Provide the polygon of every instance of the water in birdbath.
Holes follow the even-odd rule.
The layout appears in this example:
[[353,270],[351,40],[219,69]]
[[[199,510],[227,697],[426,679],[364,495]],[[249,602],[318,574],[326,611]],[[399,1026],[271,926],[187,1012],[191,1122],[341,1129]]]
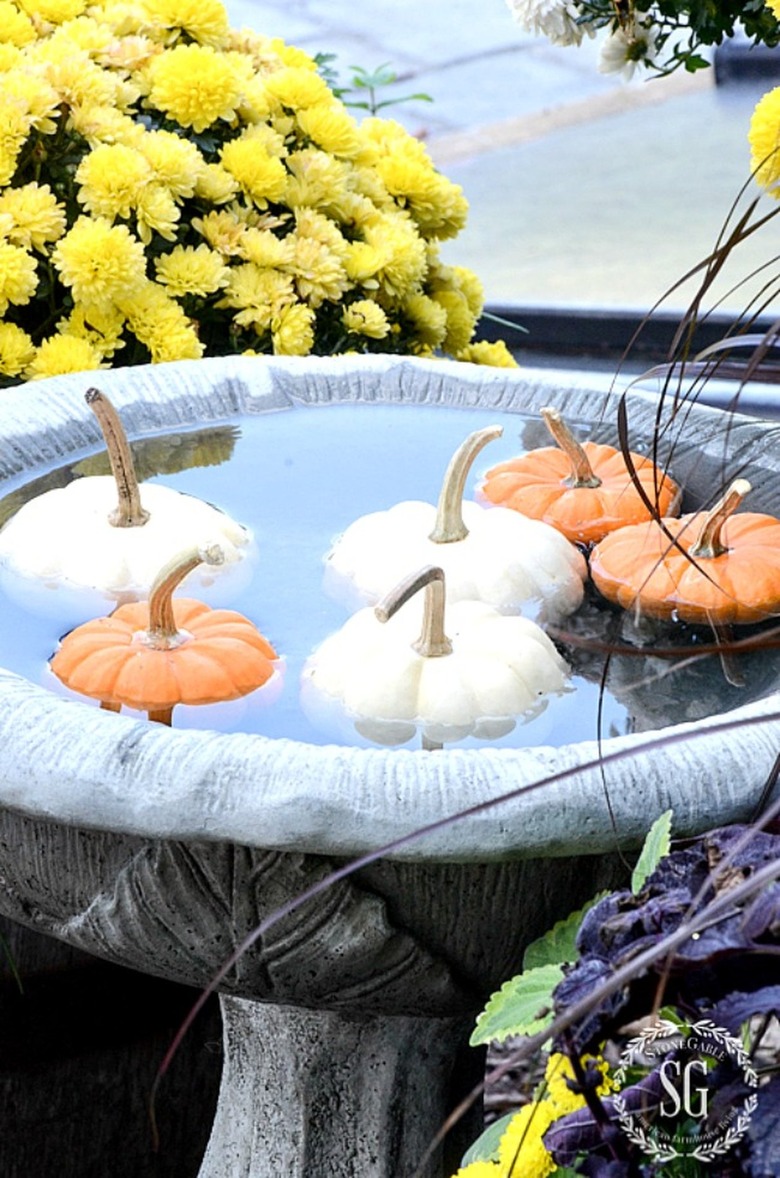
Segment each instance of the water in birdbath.
[[[334,539],[357,517],[411,499],[435,503],[449,458],[468,433],[499,421],[505,432],[479,455],[466,492],[469,497],[487,468],[524,451],[535,424],[520,415],[488,415],[486,411],[435,407],[343,404],[289,409],[242,418],[205,429],[151,437],[132,443],[139,477],[209,500],[254,531],[259,551],[250,576],[228,604],[254,620],[282,657],[281,669],[270,684],[244,699],[217,705],[175,708],[174,726],[245,731],[315,743],[372,744],[349,724],[324,729],[306,715],[300,705],[300,673],[307,658],[322,640],[344,624],[348,612],[323,590],[323,557]],[[716,657],[694,660],[678,671],[664,659],[620,657],[612,660],[606,690],[601,685],[605,652],[567,643],[566,635],[605,642],[614,636],[616,612],[590,593],[576,616],[559,623],[558,643],[573,669],[569,690],[549,698],[540,712],[489,743],[509,747],[566,743],[657,727],[720,712],[771,692],[780,680],[780,660],[771,652],[739,657],[744,687],[728,684]],[[46,667],[65,626],[52,610],[44,617],[4,596],[0,632],[0,664],[73,699]],[[0,525],[31,497],[85,475],[108,473],[107,457],[102,452],[37,475],[35,481],[18,480],[0,502]],[[703,635],[685,627],[677,639],[694,655]],[[627,634],[635,646],[659,640],[658,632]],[[456,742],[458,746],[480,746],[486,742],[472,736]],[[659,637],[668,646],[668,626]],[[626,642],[625,624],[619,641]]]

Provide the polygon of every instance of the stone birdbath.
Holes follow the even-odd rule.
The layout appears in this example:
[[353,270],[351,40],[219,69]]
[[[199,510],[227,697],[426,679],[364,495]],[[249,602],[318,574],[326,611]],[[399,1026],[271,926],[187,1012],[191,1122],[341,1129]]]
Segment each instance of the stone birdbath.
[[[636,848],[652,819],[671,806],[679,836],[747,817],[774,760],[780,737],[780,697],[771,694],[732,713],[744,726],[726,731],[722,715],[669,729],[676,739],[664,744],[657,732],[534,748],[385,749],[314,743],[247,732],[167,728],[67,699],[10,670],[0,669],[0,907],[11,918],[106,959],[202,988],[258,922],[356,856],[371,854],[461,810],[468,816],[382,854],[274,924],[236,963],[220,984],[226,1049],[221,1095],[201,1178],[304,1176],[308,1178],[409,1178],[457,1097],[474,1081],[461,1059],[475,1013],[493,988],[518,969],[525,944],[617,877],[616,847]],[[338,405],[391,406],[484,409],[486,420],[510,425],[552,403],[607,443],[616,441],[616,396],[517,373],[447,363],[380,358],[282,360],[238,357],[56,378],[0,393],[0,492],[11,492],[41,472],[99,448],[97,428],[83,397],[87,385],[97,382],[121,413],[131,439],[190,429],[249,415],[335,412]],[[780,475],[774,431],[764,424],[693,406],[668,436],[675,475],[692,501],[711,493],[713,478],[745,473],[753,486],[755,510],[780,510]],[[658,402],[651,394],[632,393],[628,403],[632,445],[652,435]],[[426,1160],[419,1174],[438,1178],[456,1168],[461,1142]],[[474,807],[550,777],[552,783],[477,812]]]

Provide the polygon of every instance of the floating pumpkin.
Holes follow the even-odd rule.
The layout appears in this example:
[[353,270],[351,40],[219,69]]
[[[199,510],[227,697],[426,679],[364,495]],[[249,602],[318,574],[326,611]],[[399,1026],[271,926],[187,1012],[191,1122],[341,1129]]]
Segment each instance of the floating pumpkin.
[[[334,700],[362,735],[381,744],[402,744],[421,729],[425,747],[438,747],[442,741],[457,740],[469,735],[492,739],[511,731],[519,717],[530,718],[544,707],[547,694],[565,690],[568,667],[543,629],[527,618],[503,615],[482,602],[464,601],[448,605],[445,633],[445,574],[441,568],[430,566],[405,579],[373,609],[367,607],[353,615],[340,630],[326,639],[305,664],[302,681],[302,702],[315,723]],[[420,590],[424,590],[424,608],[397,611]]]
[[679,507],[680,491],[677,485],[645,456],[630,452],[633,474],[629,469],[622,453],[613,447],[588,441],[580,444],[555,408],[547,407],[540,412],[557,445],[533,450],[524,455],[500,464],[489,470],[479,493],[492,503],[506,507],[554,526],[572,542],[591,544],[618,528],[650,519],[652,514],[636,485],[637,479],[648,500],[661,516],[674,515]]
[[[101,425],[114,476],[87,476],[31,499],[0,530],[0,565],[5,589],[27,607],[68,617],[70,611],[58,595],[32,592],[31,582],[63,591],[62,598],[72,597],[74,617],[85,616],[84,596],[95,609],[104,598],[125,602],[147,596],[156,573],[172,550],[214,538],[225,552],[224,569],[244,559],[251,551],[251,532],[220,510],[198,498],[160,485],[146,484],[139,490],[128,441],[117,412],[101,391],[90,388],[85,397]],[[208,586],[215,577],[214,568],[201,571],[200,586]]]
[[277,656],[272,646],[246,617],[234,611],[212,608],[199,601],[187,598],[172,600],[173,591],[186,575],[203,562],[215,567],[225,559],[221,548],[215,544],[204,549],[189,548],[164,567],[153,584],[149,602],[123,604],[109,616],[89,621],[67,634],[50,663],[52,672],[70,689],[100,701],[104,708],[117,712],[123,705],[148,712],[149,719],[170,725],[173,707],[178,704],[200,705],[237,699],[259,688],[272,677]]
[[560,615],[571,613],[581,603],[586,569],[582,555],[551,527],[504,509],[486,509],[462,499],[466,478],[475,457],[486,444],[503,433],[501,426],[492,426],[471,434],[454,454],[445,474],[437,506],[419,501],[404,501],[385,511],[371,513],[353,521],[326,556],[325,587],[355,606],[375,603],[413,569],[430,564],[445,568],[449,601],[480,600],[502,610],[517,611],[530,602],[543,604],[549,612]]
[[591,571],[594,583],[603,595],[620,606],[656,617],[709,624],[715,627],[757,622],[776,615],[780,609],[780,521],[772,516],[747,512],[733,515],[751,487],[745,479],[737,479],[712,509],[664,521],[663,526],[654,521],[621,529],[603,540],[591,553]]

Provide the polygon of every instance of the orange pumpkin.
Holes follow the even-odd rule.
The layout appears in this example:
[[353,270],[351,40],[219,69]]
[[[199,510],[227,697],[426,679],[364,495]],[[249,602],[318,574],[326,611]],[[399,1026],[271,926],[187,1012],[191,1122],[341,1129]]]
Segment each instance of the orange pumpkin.
[[200,563],[219,564],[223,556],[217,545],[206,549],[190,549],[169,563],[156,578],[149,601],[122,605],[109,616],[86,622],[67,635],[51,661],[51,670],[70,689],[99,700],[106,709],[116,711],[123,705],[147,711],[150,719],[169,724],[175,704],[200,705],[236,699],[257,689],[271,678],[277,654],[251,621],[235,611],[213,608],[189,598],[172,599],[173,590],[188,573]]
[[622,529],[605,538],[591,553],[591,572],[595,585],[605,597],[627,609],[633,608],[650,616],[719,626],[754,623],[776,615],[780,609],[780,520],[764,514],[750,513],[733,514],[751,487],[745,479],[738,479],[710,511],[690,514],[675,520],[665,520],[663,527],[654,521]]
[[610,446],[587,441],[580,445],[556,409],[548,407],[540,411],[557,445],[538,449],[489,469],[480,491],[481,495],[494,504],[507,507],[556,527],[572,542],[591,544],[618,528],[652,518],[652,514],[635,484],[638,480],[648,500],[661,516],[674,515],[678,509],[680,491],[677,485],[645,456],[631,452],[632,475],[621,452]]

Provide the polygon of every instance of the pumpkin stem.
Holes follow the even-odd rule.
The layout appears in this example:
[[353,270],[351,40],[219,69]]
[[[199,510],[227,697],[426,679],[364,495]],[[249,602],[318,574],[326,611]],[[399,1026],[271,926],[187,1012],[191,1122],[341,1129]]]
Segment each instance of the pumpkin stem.
[[468,436],[452,457],[445,473],[439,497],[435,525],[428,538],[435,543],[448,543],[465,539],[469,532],[462,519],[462,503],[466,479],[475,457],[487,443],[501,435],[504,429],[500,426],[491,426],[475,432]]
[[155,722],[163,724],[171,728],[172,720],[173,706],[170,707],[148,711],[147,715],[150,722]]
[[105,442],[118,493],[118,506],[109,515],[109,523],[116,527],[129,527],[142,526],[149,518],[149,513],[142,507],[138,481],[136,476],[132,454],[127,437],[118,414],[106,396],[96,388],[90,388],[85,395],[85,399],[98,420]]
[[715,558],[728,552],[728,547],[722,542],[721,534],[724,524],[739,506],[744,498],[751,491],[751,485],[746,479],[736,479],[721,498],[705,516],[695,540],[688,550],[690,556],[707,559]]
[[444,630],[445,584],[443,569],[436,566],[427,566],[401,582],[375,606],[375,614],[380,622],[386,622],[412,597],[421,589],[425,589],[423,618],[420,637],[412,644],[414,649],[424,657],[442,657],[452,653],[452,644]]
[[218,544],[213,544],[203,547],[192,547],[180,553],[165,565],[158,574],[151,588],[149,602],[149,625],[145,635],[145,642],[154,649],[170,649],[180,645],[186,640],[186,636],[177,629],[172,601],[173,591],[190,572],[201,563],[216,565],[224,563],[224,552]]
[[541,414],[548,429],[559,448],[564,451],[570,462],[572,470],[571,476],[565,480],[567,485],[576,488],[598,488],[602,481],[593,471],[585,451],[571,431],[556,408],[548,406],[541,409]]

